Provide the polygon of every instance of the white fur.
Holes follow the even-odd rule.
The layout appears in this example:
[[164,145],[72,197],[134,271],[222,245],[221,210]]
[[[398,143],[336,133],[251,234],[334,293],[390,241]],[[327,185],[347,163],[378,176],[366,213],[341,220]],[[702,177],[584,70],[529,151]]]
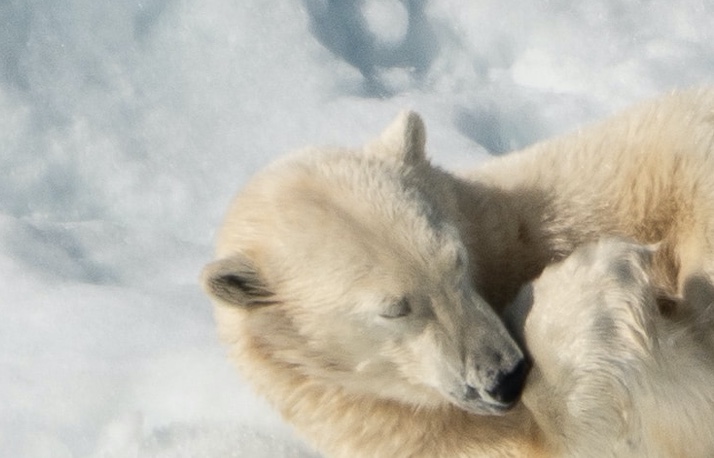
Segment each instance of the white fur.
[[[552,455],[550,431],[535,424],[533,415],[520,404],[506,413],[491,393],[523,356],[496,314],[515,297],[521,286],[539,275],[547,265],[567,256],[578,246],[609,235],[627,236],[643,244],[660,243],[648,275],[659,294],[684,297],[685,303],[707,305],[712,302],[714,223],[714,90],[679,93],[637,108],[588,129],[503,157],[459,177],[431,165],[424,155],[425,131],[419,116],[406,112],[361,151],[312,149],[285,158],[257,175],[237,196],[218,235],[217,260],[204,269],[204,288],[215,300],[219,328],[245,376],[319,449],[334,456],[529,456]],[[400,318],[405,299],[411,312]]]
[[651,281],[652,248],[614,239],[607,239],[597,243],[582,246],[563,262],[546,268],[538,280],[524,288],[509,313],[522,323],[514,326],[523,337],[535,362],[524,396],[524,402],[552,442],[555,449],[565,456],[588,457],[714,457],[714,353],[711,309],[690,309],[686,318],[672,319],[661,314],[657,302],[657,292]]

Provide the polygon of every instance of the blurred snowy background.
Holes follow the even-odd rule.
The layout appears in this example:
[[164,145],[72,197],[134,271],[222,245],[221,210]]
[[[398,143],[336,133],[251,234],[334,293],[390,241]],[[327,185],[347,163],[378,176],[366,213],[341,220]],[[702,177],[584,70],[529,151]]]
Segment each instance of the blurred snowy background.
[[1,0],[0,5],[0,308],[0,457],[252,457],[313,456],[311,452],[244,383],[225,359],[225,351],[215,336],[211,307],[195,281],[202,266],[211,257],[213,236],[229,201],[250,175],[283,152],[310,144],[357,146],[374,135],[403,107],[421,111],[429,129],[429,151],[435,162],[451,168],[473,166],[491,154],[500,154],[602,117],[633,102],[676,88],[712,82],[714,75],[714,3],[703,0],[622,0],[505,2],[501,0],[295,0],[291,1],[163,0]]

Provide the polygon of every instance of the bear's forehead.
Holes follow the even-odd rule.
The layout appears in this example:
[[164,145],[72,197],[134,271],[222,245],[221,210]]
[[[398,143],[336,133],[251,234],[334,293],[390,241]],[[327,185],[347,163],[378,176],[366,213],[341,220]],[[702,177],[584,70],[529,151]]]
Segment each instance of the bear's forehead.
[[347,262],[378,262],[385,265],[390,257],[396,262],[439,264],[440,259],[451,265],[459,254],[461,243],[457,231],[444,217],[430,194],[423,192],[405,170],[379,161],[348,154],[336,154],[322,161],[314,159],[285,162],[253,184],[251,191],[254,195],[244,198],[246,210],[256,216],[243,215],[243,219],[256,221],[251,232],[270,234],[273,243],[297,255],[333,257],[324,262],[337,263],[342,258]]
[[326,219],[334,219],[342,225],[341,229],[348,230],[352,229],[368,235],[370,240],[381,239],[397,246],[405,244],[413,248],[418,247],[433,255],[449,247],[458,240],[457,233],[442,214],[437,202],[433,202],[430,195],[393,170],[369,169],[361,170],[351,179],[334,179],[313,182],[311,187],[299,197],[306,207],[312,207],[313,212],[323,212]]

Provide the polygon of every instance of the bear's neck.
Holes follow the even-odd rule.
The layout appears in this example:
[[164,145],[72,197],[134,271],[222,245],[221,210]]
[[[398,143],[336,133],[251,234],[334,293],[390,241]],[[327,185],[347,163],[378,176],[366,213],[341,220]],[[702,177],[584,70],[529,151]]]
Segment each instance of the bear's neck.
[[[474,284],[481,295],[498,310],[510,303],[522,285],[538,276],[546,265],[565,256],[585,238],[583,234],[569,233],[567,228],[555,220],[562,217],[555,211],[552,199],[541,191],[512,189],[505,189],[475,181],[463,181],[456,179],[461,234],[469,252],[474,268]],[[563,226],[563,231],[557,233],[557,228]]]
[[456,458],[481,456],[498,457],[527,456],[531,457],[546,456],[540,434],[528,411],[520,405],[506,416],[477,416],[448,405],[440,408],[424,409],[389,400],[348,393],[342,388],[300,375],[299,369],[275,360],[269,349],[255,345],[255,340],[245,335],[238,346],[236,358],[245,376],[250,379],[254,387],[265,396],[298,431],[327,456],[342,457],[424,457],[447,456]]

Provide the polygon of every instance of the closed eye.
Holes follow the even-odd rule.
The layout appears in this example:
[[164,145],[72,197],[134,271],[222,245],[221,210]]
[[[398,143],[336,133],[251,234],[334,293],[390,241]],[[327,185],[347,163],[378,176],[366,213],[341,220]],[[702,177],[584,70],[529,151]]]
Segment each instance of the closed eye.
[[403,298],[399,300],[391,303],[380,313],[380,316],[384,318],[391,319],[401,318],[409,315],[413,311],[407,298]]

